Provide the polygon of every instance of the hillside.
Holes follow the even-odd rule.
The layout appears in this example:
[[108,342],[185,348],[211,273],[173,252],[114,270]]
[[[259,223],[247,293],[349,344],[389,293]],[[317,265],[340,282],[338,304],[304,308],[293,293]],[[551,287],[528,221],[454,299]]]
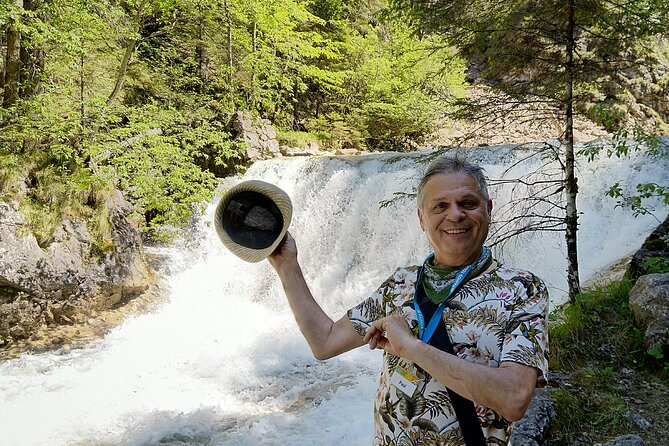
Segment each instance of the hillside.
[[549,383],[557,415],[551,427],[548,445],[591,446],[596,443],[604,443],[623,434],[636,434],[642,438],[646,446],[665,446],[669,435],[669,362],[667,358],[653,357],[646,353],[643,344],[643,334],[635,325],[628,303],[630,283],[625,280],[595,287],[580,296],[577,304],[553,312],[550,332],[551,354]]

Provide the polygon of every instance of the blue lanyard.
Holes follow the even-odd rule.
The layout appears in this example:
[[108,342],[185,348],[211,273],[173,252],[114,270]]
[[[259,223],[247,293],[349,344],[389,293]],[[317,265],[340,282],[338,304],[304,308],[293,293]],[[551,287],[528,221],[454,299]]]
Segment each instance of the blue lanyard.
[[[460,285],[471,271],[478,261],[471,264],[458,272],[452,284],[447,298],[439,304],[426,329],[425,326],[425,320],[418,304],[418,288],[420,286],[424,266],[427,261],[434,257],[434,253],[427,257],[419,271],[415,286],[414,301],[413,303],[418,323],[420,340],[428,344],[436,329],[445,309],[445,304],[453,293]],[[484,247],[484,256],[486,247]]]

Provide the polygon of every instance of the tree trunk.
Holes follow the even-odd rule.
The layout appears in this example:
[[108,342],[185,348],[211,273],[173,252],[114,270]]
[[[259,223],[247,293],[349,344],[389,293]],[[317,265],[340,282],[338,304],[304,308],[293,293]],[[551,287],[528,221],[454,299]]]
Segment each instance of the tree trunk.
[[80,120],[82,129],[85,129],[86,125],[85,124],[85,60],[84,51],[82,51],[80,58],[80,92],[79,90],[80,96]]
[[110,95],[107,101],[107,106],[112,105],[119,97],[124,85],[125,79],[132,56],[138,45],[139,41],[133,38],[128,44],[122,60],[121,64],[115,85],[114,89]]
[[[0,51],[0,89],[4,89],[5,79],[5,63],[6,51]],[[4,29],[0,33],[0,50],[5,49],[6,41],[6,33]],[[1,97],[0,99],[0,105],[1,103]]]
[[198,77],[201,82],[201,86],[207,83],[209,78],[208,59],[208,55],[204,40],[205,36],[205,19],[201,3],[198,4],[199,14],[198,37],[196,48],[196,54],[198,62]]
[[228,87],[231,103],[234,109],[234,97],[233,74],[233,67],[234,63],[233,54],[232,18],[229,1],[228,0],[224,0],[224,6],[226,15],[227,37],[228,66]]
[[578,216],[577,211],[576,200],[578,189],[575,168],[573,126],[573,87],[574,75],[573,71],[574,43],[574,0],[567,0],[567,9],[566,62],[565,107],[565,150],[566,214],[565,218],[566,228],[567,257],[568,263],[567,276],[569,288],[569,296],[570,302],[574,303],[577,295],[581,292],[579,275],[577,245]]
[[[15,104],[19,97],[19,91],[21,71],[21,36],[16,24],[7,26],[6,34],[7,48],[6,53],[4,83],[3,107],[7,108]],[[20,9],[23,5],[22,0],[16,0],[15,3]]]
[[121,64],[114,88],[107,101],[107,106],[111,106],[119,97],[122,91],[125,81],[125,77],[127,73],[132,56],[139,45],[141,41],[141,32],[143,28],[142,21],[146,0],[142,0],[136,7],[134,22],[134,30],[137,37],[130,40],[127,45]]
[[256,74],[257,66],[256,60],[257,56],[257,23],[254,19],[253,23],[252,40],[252,64],[251,71],[252,69],[251,90],[250,94],[251,98],[251,109],[255,111],[256,103],[256,86],[257,72]]
[[[33,47],[28,48],[22,40],[20,52],[21,65],[20,78],[21,88],[20,97],[28,99],[32,97],[40,91],[41,76],[44,71],[44,49]],[[40,4],[39,0],[24,0],[24,10],[36,12]]]

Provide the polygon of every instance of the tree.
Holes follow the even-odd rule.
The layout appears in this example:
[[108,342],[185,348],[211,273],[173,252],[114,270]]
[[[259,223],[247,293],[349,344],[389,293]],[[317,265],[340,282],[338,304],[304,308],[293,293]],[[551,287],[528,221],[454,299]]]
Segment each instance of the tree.
[[23,11],[23,0],[15,0],[10,15],[10,21],[6,26],[6,50],[4,80],[3,106],[7,108],[13,105],[19,99],[19,92],[21,69],[21,35],[19,27],[20,23],[19,18]]
[[178,2],[152,2],[148,0],[138,0],[123,2],[128,15],[129,21],[125,32],[122,36],[126,42],[122,59],[118,71],[114,88],[107,99],[107,105],[111,106],[119,97],[122,91],[128,69],[132,58],[141,42],[167,34],[174,23],[179,6]]
[[[54,223],[65,212],[86,213],[98,205],[101,188],[120,187],[135,207],[138,225],[145,228],[182,227],[212,191],[215,178],[241,172],[248,161],[231,133],[231,117],[236,110],[251,110],[257,117],[268,118],[283,133],[308,133],[329,148],[370,146],[383,150],[409,147],[429,129],[434,95],[461,83],[461,66],[452,77],[439,74],[441,66],[429,58],[432,47],[409,34],[404,26],[388,24],[378,13],[386,0],[122,0],[13,0],[0,2],[0,23],[3,75],[0,112],[0,186],[23,197],[36,216],[48,214]],[[50,225],[35,225],[44,229],[40,240],[48,241]]]
[[578,188],[574,170],[573,116],[575,111],[592,109],[598,93],[624,81],[620,73],[636,64],[641,54],[651,61],[650,44],[652,37],[667,31],[669,22],[669,4],[662,0],[646,0],[630,2],[619,2],[612,0],[590,0],[579,2],[572,0],[551,0],[547,1],[511,0],[505,2],[436,0],[428,2],[418,2],[411,0],[390,0],[395,15],[406,18],[422,35],[440,35],[470,63],[470,68],[480,71],[482,79],[502,94],[500,99],[479,101],[468,99],[455,101],[459,107],[457,116],[476,120],[501,101],[522,113],[533,104],[540,103],[554,106],[561,111],[563,129],[561,158],[564,167],[565,215],[564,219],[567,247],[569,294],[572,302],[580,291],[577,245],[578,213],[576,207]]

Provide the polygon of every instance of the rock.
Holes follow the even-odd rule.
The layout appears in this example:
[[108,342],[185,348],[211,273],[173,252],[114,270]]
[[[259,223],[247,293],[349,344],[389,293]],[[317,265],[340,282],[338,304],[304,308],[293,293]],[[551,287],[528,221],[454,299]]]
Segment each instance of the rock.
[[139,233],[125,217],[128,212],[128,205],[119,193],[110,195],[104,207],[108,210],[111,239],[104,241],[102,249],[95,243],[83,220],[75,217],[66,217],[55,230],[50,240],[41,247],[31,233],[17,209],[19,205],[0,202],[0,337],[5,344],[34,335],[41,326],[68,323],[85,320],[92,310],[103,310],[120,305],[141,294],[157,283],[157,278],[145,260]]
[[665,219],[646,239],[641,247],[633,256],[626,273],[627,277],[634,281],[640,276],[646,273],[642,266],[646,260],[653,257],[657,257],[663,259],[669,259],[669,214]]
[[295,147],[281,146],[280,150],[283,156],[313,156],[330,155],[330,153],[323,151],[318,143],[314,141],[309,141],[305,147]]
[[512,433],[510,444],[514,446],[537,446],[542,444],[547,437],[551,422],[557,415],[547,389],[537,389],[524,417],[515,424]]
[[345,149],[341,148],[343,149],[338,149],[335,151],[335,155],[345,155],[349,156],[356,155],[360,155],[361,151],[358,149],[353,148],[351,149]]
[[630,292],[629,297],[630,308],[638,325],[645,331],[645,345],[647,349],[658,347],[666,351],[669,350],[669,273],[651,274],[639,277],[636,283]]
[[632,425],[640,429],[645,430],[649,429],[653,425],[647,419],[637,412],[633,411],[628,411],[624,414],[629,420]]
[[243,111],[237,111],[233,118],[233,130],[235,138],[245,143],[247,147],[246,152],[246,156],[249,161],[253,161],[275,157],[282,155],[280,149],[276,131],[268,119],[263,119],[254,120],[253,116],[251,112]]
[[603,444],[597,443],[593,446],[645,446],[643,439],[637,435],[633,434],[628,434],[626,435],[620,436]]

